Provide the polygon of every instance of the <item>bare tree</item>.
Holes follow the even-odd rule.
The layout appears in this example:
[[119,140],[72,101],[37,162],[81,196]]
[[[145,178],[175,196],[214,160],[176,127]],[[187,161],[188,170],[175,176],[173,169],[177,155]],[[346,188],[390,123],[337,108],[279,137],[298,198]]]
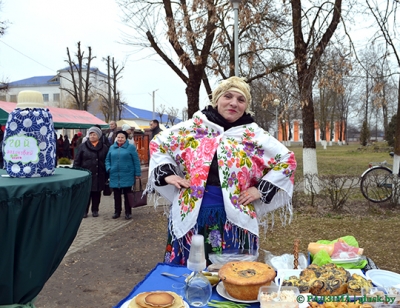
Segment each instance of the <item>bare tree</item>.
[[111,120],[117,121],[121,118],[122,108],[123,103],[121,103],[120,98],[120,94],[117,87],[118,81],[122,78],[121,73],[125,67],[123,65],[120,69],[120,66],[116,64],[114,57],[111,60],[109,55],[108,57],[102,59],[106,62],[107,68],[107,81],[104,81],[107,87],[107,96],[100,92],[99,90],[98,93],[102,98],[101,109],[104,115],[107,122]]
[[[7,21],[0,21],[0,37],[4,35],[6,31],[8,23]],[[1,9],[3,2],[4,1],[0,0],[0,9]]]
[[[182,0],[178,1],[164,0],[160,1],[150,0],[117,0],[125,16],[125,21],[135,31],[126,38],[126,43],[139,48],[151,48],[179,77],[186,85],[186,92],[188,100],[188,116],[191,117],[199,108],[199,92],[202,82],[210,96],[212,92],[209,82],[208,74],[225,78],[234,75],[234,49],[232,9],[228,0]],[[246,0],[241,2],[239,12],[240,27],[239,40],[240,47],[239,51],[240,75],[246,78],[249,83],[270,73],[292,64],[291,60],[287,62],[271,63],[271,50],[288,51],[287,47],[280,42],[289,23],[284,20],[284,16],[276,12],[271,0]],[[168,44],[162,41],[164,37],[168,37]]]
[[187,107],[184,107],[182,110],[182,118],[181,116],[182,121],[186,121],[188,118],[188,111]]
[[[397,49],[396,38],[399,34],[398,32],[397,21],[398,1],[386,1],[381,3],[378,1],[366,0],[366,3],[375,20],[379,27],[380,33],[376,38],[376,40],[383,39],[387,49],[392,52],[398,68],[400,68],[400,54]],[[398,172],[400,164],[400,138],[396,138],[395,142],[394,151],[395,152],[393,169],[394,173]],[[398,106],[396,130],[396,135],[398,135],[400,131],[400,78],[399,76],[398,85],[398,90],[399,92],[397,100]]]
[[157,107],[157,110],[156,111],[160,120],[160,123],[162,123],[162,118],[166,111],[166,109],[165,105],[161,104]]
[[[315,120],[313,98],[313,81],[322,56],[340,21],[342,5],[342,0],[336,0],[333,2],[322,2],[319,6],[315,5],[310,9],[304,10],[301,0],[291,0],[292,17],[294,40],[294,51],[297,75],[297,81],[300,94],[300,100],[302,109],[303,129],[303,169],[304,175],[310,174],[312,178],[317,178],[312,175],[318,174],[314,126]],[[307,20],[311,22],[307,25],[308,37],[305,39],[304,33],[306,29],[304,24]],[[305,185],[306,192],[309,187]],[[310,186],[315,187],[311,182]],[[324,16],[323,12],[327,12]]]
[[171,126],[175,124],[174,123],[178,115],[179,111],[179,109],[178,108],[170,107],[168,111],[168,120],[171,124]]
[[73,60],[70,53],[68,46],[67,51],[68,60],[66,60],[69,66],[68,72],[70,76],[69,77],[61,76],[72,84],[72,89],[68,87],[60,87],[60,89],[65,91],[71,95],[74,99],[74,104],[77,110],[87,110],[89,102],[89,98],[92,85],[90,80],[91,68],[91,62],[94,58],[91,53],[91,47],[88,47],[88,55],[89,56],[85,57],[85,53],[81,51],[81,45],[79,41],[77,44],[77,53],[75,54],[77,61]]
[[[0,37],[4,35],[8,26],[7,27],[8,23],[7,21],[0,21]],[[8,84],[7,80],[3,80],[1,81],[0,82],[0,92],[7,92],[8,90]],[[1,10],[2,2],[2,1],[0,0],[0,8]]]
[[349,75],[352,68],[351,64],[349,61],[349,54],[343,54],[342,49],[336,48],[326,52],[322,57],[322,60],[317,71],[318,85],[320,95],[319,98],[319,105],[316,106],[317,119],[318,119],[321,132],[321,139],[326,141],[326,131],[329,125],[330,136],[329,137],[329,142],[333,141],[335,129],[335,123],[339,125],[339,134],[338,139],[340,143],[343,139],[344,132],[342,128],[345,126],[344,120],[346,109],[344,105],[345,85],[344,79]]

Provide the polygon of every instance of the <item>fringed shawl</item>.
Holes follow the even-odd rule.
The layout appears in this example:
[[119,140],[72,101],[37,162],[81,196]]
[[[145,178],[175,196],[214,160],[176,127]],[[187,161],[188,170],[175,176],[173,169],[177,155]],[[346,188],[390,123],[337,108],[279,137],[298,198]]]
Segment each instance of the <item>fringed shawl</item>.
[[[294,154],[267,132],[262,129],[255,123],[237,126],[227,130],[209,121],[205,115],[199,111],[194,114],[192,119],[178,124],[158,134],[150,143],[150,150],[151,156],[149,170],[149,179],[146,191],[151,192],[154,188],[165,198],[172,203],[169,227],[172,235],[178,239],[183,237],[187,232],[195,227],[205,188],[212,159],[216,151],[218,160],[219,176],[223,195],[224,205],[228,222],[247,230],[258,237],[260,224],[267,227],[267,214],[279,209],[282,223],[290,222],[292,215],[292,207],[291,203],[296,165]],[[261,179],[268,181],[279,188],[270,203],[266,204],[258,200],[246,206],[237,203],[240,192],[258,184]],[[174,185],[154,186],[154,168],[164,164],[174,165],[174,172],[190,181],[190,188],[178,190]],[[155,205],[159,204],[156,199]]]

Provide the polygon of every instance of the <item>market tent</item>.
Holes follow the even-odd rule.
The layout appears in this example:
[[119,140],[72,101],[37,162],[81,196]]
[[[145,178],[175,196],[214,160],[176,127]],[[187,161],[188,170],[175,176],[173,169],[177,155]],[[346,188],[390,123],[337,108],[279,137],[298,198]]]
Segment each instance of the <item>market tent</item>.
[[[101,126],[103,128],[109,128],[108,124],[86,111],[80,110],[60,108],[46,106],[49,110],[53,118],[54,125],[55,129],[79,129],[81,128],[86,129],[96,124]],[[6,102],[0,101],[0,125],[5,125],[7,121],[9,113],[11,113],[16,107],[17,103]]]

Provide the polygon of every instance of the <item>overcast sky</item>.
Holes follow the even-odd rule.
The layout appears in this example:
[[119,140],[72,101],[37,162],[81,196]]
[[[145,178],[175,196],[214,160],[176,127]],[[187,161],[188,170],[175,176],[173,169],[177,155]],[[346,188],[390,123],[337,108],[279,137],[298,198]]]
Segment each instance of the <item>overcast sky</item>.
[[[58,70],[69,65],[65,62],[67,58],[66,47],[74,55],[77,50],[77,42],[81,41],[81,49],[88,55],[88,46],[92,47],[92,54],[98,58],[93,60],[92,65],[98,67],[102,72],[108,73],[102,58],[109,56],[114,57],[117,63],[121,64],[126,61],[122,79],[119,86],[123,97],[129,105],[143,109],[152,110],[152,92],[157,89],[155,93],[155,105],[162,104],[166,106],[182,109],[187,106],[187,102],[184,84],[171,69],[157,58],[143,60],[144,55],[132,54],[131,48],[120,43],[122,35],[123,26],[119,19],[120,11],[114,0],[2,0],[3,5],[0,9],[0,19],[9,21],[8,29],[5,35],[0,38],[0,80],[15,81],[35,76],[55,75]],[[203,88],[199,105],[202,107],[208,102]]]
[[[125,66],[119,86],[122,93],[122,97],[129,105],[149,110],[153,110],[152,93],[155,89],[155,106],[162,104],[167,107],[179,108],[180,112],[187,104],[184,84],[171,69],[156,56],[151,59],[143,59],[146,54],[134,54],[131,47],[121,44],[123,30],[127,31],[120,19],[121,12],[114,0],[1,0],[0,20],[7,20],[9,24],[6,34],[0,38],[0,80],[15,81],[36,76],[55,75],[58,70],[67,66],[65,61],[67,57],[66,48],[73,54],[77,51],[77,42],[80,41],[82,50],[88,53],[88,46],[92,47],[92,54],[98,58],[93,60],[92,65],[98,67],[102,72],[107,73],[106,65],[101,59],[108,56],[114,57],[116,61],[120,65],[125,62]],[[369,22],[364,21],[357,24],[352,28],[359,28],[361,35],[354,35],[353,39],[359,48],[368,44],[366,38],[372,34],[364,28]],[[208,101],[203,86],[200,95],[200,108],[204,107]]]

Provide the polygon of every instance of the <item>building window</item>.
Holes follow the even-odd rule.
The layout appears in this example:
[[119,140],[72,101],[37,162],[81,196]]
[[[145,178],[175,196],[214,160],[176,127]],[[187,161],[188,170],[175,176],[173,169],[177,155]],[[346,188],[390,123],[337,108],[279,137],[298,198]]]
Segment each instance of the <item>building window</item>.
[[48,102],[49,100],[49,94],[43,94],[43,100],[44,102]]
[[10,102],[15,102],[16,104],[17,100],[17,95],[10,95]]
[[55,102],[59,102],[60,100],[60,94],[56,93],[58,94],[53,94],[53,101]]

